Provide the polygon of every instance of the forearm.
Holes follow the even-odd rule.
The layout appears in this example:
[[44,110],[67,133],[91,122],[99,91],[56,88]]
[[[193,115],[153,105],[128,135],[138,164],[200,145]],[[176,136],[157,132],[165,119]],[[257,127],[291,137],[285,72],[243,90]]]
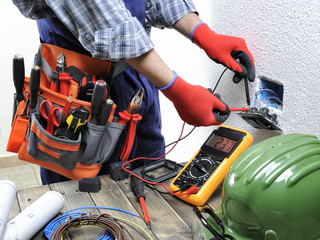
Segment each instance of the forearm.
[[153,49],[140,56],[135,58],[127,59],[126,62],[140,73],[143,75],[156,86],[160,88],[168,85],[174,79],[175,75],[154,49]]
[[173,24],[173,28],[183,35],[189,39],[194,28],[199,24],[203,22],[196,13],[189,13],[178,21],[174,26]]

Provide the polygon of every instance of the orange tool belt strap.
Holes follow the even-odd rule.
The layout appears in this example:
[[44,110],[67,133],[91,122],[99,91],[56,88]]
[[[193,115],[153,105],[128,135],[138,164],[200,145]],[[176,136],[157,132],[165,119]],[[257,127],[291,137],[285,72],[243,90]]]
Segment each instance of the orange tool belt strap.
[[18,152],[25,137],[29,122],[29,118],[27,110],[28,110],[28,106],[27,102],[24,100],[20,102],[15,115],[10,134],[6,149],[6,151],[8,151],[16,153]]

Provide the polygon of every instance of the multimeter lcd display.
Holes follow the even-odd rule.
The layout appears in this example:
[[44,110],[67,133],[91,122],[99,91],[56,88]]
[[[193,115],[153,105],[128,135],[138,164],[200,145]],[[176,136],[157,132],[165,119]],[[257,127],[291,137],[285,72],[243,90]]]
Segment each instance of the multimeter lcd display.
[[213,135],[206,143],[207,146],[211,147],[224,152],[228,153],[232,150],[233,146],[237,143],[237,141],[224,137],[217,135]]

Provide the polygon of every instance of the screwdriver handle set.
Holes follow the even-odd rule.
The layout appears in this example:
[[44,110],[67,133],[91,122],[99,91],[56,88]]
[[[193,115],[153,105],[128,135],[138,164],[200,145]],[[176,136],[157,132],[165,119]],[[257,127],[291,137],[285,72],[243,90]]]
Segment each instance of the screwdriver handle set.
[[[7,151],[18,153],[19,159],[39,165],[72,179],[91,178],[97,175],[103,163],[109,160],[124,129],[131,116],[130,112],[129,117],[125,122],[114,115],[116,105],[110,97],[109,86],[114,75],[114,66],[109,62],[97,59],[55,46],[47,44],[41,44],[29,78],[25,77],[23,57],[16,55],[13,62],[13,77],[16,91],[12,127],[7,147]],[[132,149],[126,149],[126,157]],[[134,135],[129,140],[133,141]]]

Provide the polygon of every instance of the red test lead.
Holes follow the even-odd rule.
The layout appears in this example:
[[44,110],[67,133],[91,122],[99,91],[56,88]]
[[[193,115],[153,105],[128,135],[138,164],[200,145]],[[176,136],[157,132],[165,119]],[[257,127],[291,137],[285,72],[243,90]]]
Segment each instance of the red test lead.
[[135,195],[137,199],[138,202],[140,202],[141,207],[144,217],[146,223],[149,229],[151,229],[151,222],[148,213],[147,208],[145,203],[145,199],[146,197],[144,193],[144,182],[140,179],[132,175],[130,177],[130,185],[131,189]]
[[239,111],[244,112],[249,111],[249,108],[243,107],[241,108],[230,108],[229,111],[232,112]]

